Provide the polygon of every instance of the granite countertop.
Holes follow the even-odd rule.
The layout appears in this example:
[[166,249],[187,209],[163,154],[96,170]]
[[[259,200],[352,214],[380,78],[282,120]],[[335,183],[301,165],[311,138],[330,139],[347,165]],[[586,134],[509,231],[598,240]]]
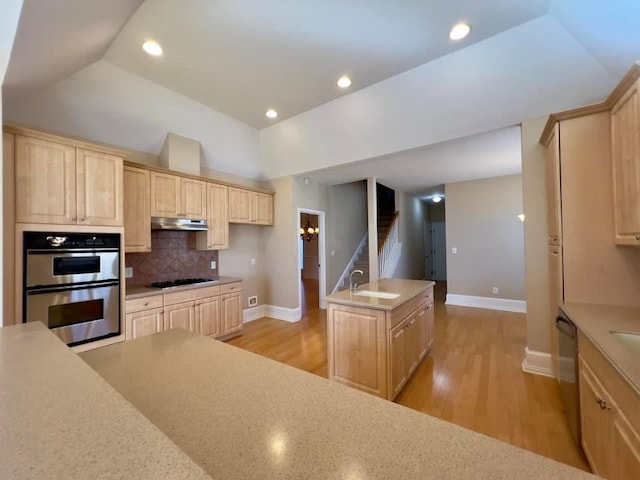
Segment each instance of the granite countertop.
[[275,478],[300,479],[354,478],[361,479],[531,479],[552,478],[557,480],[597,478],[579,470],[404,407],[209,338],[176,329],[83,353],[79,355],[207,472],[216,478],[242,479]]
[[630,352],[608,332],[614,331],[629,332],[640,332],[640,308],[566,302],[561,308],[575,324],[596,346],[618,371],[631,385],[640,396],[640,360]]
[[39,321],[0,328],[0,479],[74,480],[101,479],[149,479],[202,480],[211,478],[156,427],[81,360]]
[[167,293],[193,289],[196,288],[201,288],[238,282],[242,282],[242,278],[232,277],[228,277],[220,276],[217,280],[176,287],[172,287],[171,289],[164,289],[145,287],[126,287],[125,299],[127,300],[157,295],[161,295]]
[[427,288],[434,286],[436,282],[430,281],[411,280],[401,279],[383,279],[358,286],[358,291],[368,290],[380,292],[401,294],[398,298],[392,299],[377,298],[360,295],[356,291],[355,293],[348,290],[341,291],[326,297],[327,302],[351,306],[358,306],[372,309],[385,310],[392,310],[414,297]]

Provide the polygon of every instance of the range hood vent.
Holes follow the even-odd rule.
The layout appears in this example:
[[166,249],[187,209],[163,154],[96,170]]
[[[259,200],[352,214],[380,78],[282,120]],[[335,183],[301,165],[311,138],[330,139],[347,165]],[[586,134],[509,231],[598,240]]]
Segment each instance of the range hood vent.
[[206,220],[198,220],[182,218],[151,217],[151,230],[172,230],[195,231],[204,231],[208,230],[207,224]]

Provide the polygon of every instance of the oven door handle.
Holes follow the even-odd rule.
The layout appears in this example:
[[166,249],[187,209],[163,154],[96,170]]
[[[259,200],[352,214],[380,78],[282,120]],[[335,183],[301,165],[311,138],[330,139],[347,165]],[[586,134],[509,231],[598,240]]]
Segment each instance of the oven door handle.
[[574,340],[576,336],[576,328],[574,324],[566,319],[562,317],[556,317],[556,326],[559,331]]
[[98,288],[115,286],[119,286],[120,282],[119,281],[107,280],[109,281],[95,282],[79,285],[71,285],[39,287],[31,287],[26,290],[26,295],[34,295],[69,291],[93,289]]

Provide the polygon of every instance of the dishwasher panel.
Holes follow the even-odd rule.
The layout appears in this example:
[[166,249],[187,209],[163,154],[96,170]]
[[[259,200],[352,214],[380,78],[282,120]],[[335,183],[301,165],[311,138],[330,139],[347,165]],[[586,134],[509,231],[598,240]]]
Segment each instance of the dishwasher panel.
[[571,320],[560,310],[559,315],[556,320],[556,327],[558,330],[559,352],[558,379],[563,405],[573,437],[579,446],[581,442],[579,397],[578,380],[578,362],[577,331],[575,326]]

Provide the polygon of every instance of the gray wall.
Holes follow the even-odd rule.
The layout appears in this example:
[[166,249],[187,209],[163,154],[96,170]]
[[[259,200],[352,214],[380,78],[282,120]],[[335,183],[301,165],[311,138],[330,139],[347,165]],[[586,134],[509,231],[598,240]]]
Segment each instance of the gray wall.
[[539,142],[540,136],[546,123],[546,117],[522,122],[521,128],[523,201],[526,220],[524,224],[525,244],[525,275],[527,307],[527,346],[531,351],[550,352],[550,333],[549,322],[553,314],[549,294],[549,282],[546,217],[547,213],[546,176],[544,149]]
[[333,186],[329,187],[329,211],[327,215],[327,221],[330,231],[327,239],[329,255],[327,257],[327,292],[331,293],[367,230],[367,182],[366,180]]
[[[511,175],[486,179],[448,184],[445,186],[446,202],[447,271],[448,293],[453,294],[521,300],[525,300],[524,245],[524,228],[517,215],[523,212],[522,191],[522,175]],[[500,290],[498,296],[492,293],[492,286],[498,286]],[[456,247],[458,251],[457,255],[451,255],[451,247]]]
[[396,270],[392,278],[423,279],[425,274],[424,225],[427,213],[427,207],[425,203],[405,192],[396,190],[396,209],[400,214],[398,227],[399,241],[403,243],[402,254]]

